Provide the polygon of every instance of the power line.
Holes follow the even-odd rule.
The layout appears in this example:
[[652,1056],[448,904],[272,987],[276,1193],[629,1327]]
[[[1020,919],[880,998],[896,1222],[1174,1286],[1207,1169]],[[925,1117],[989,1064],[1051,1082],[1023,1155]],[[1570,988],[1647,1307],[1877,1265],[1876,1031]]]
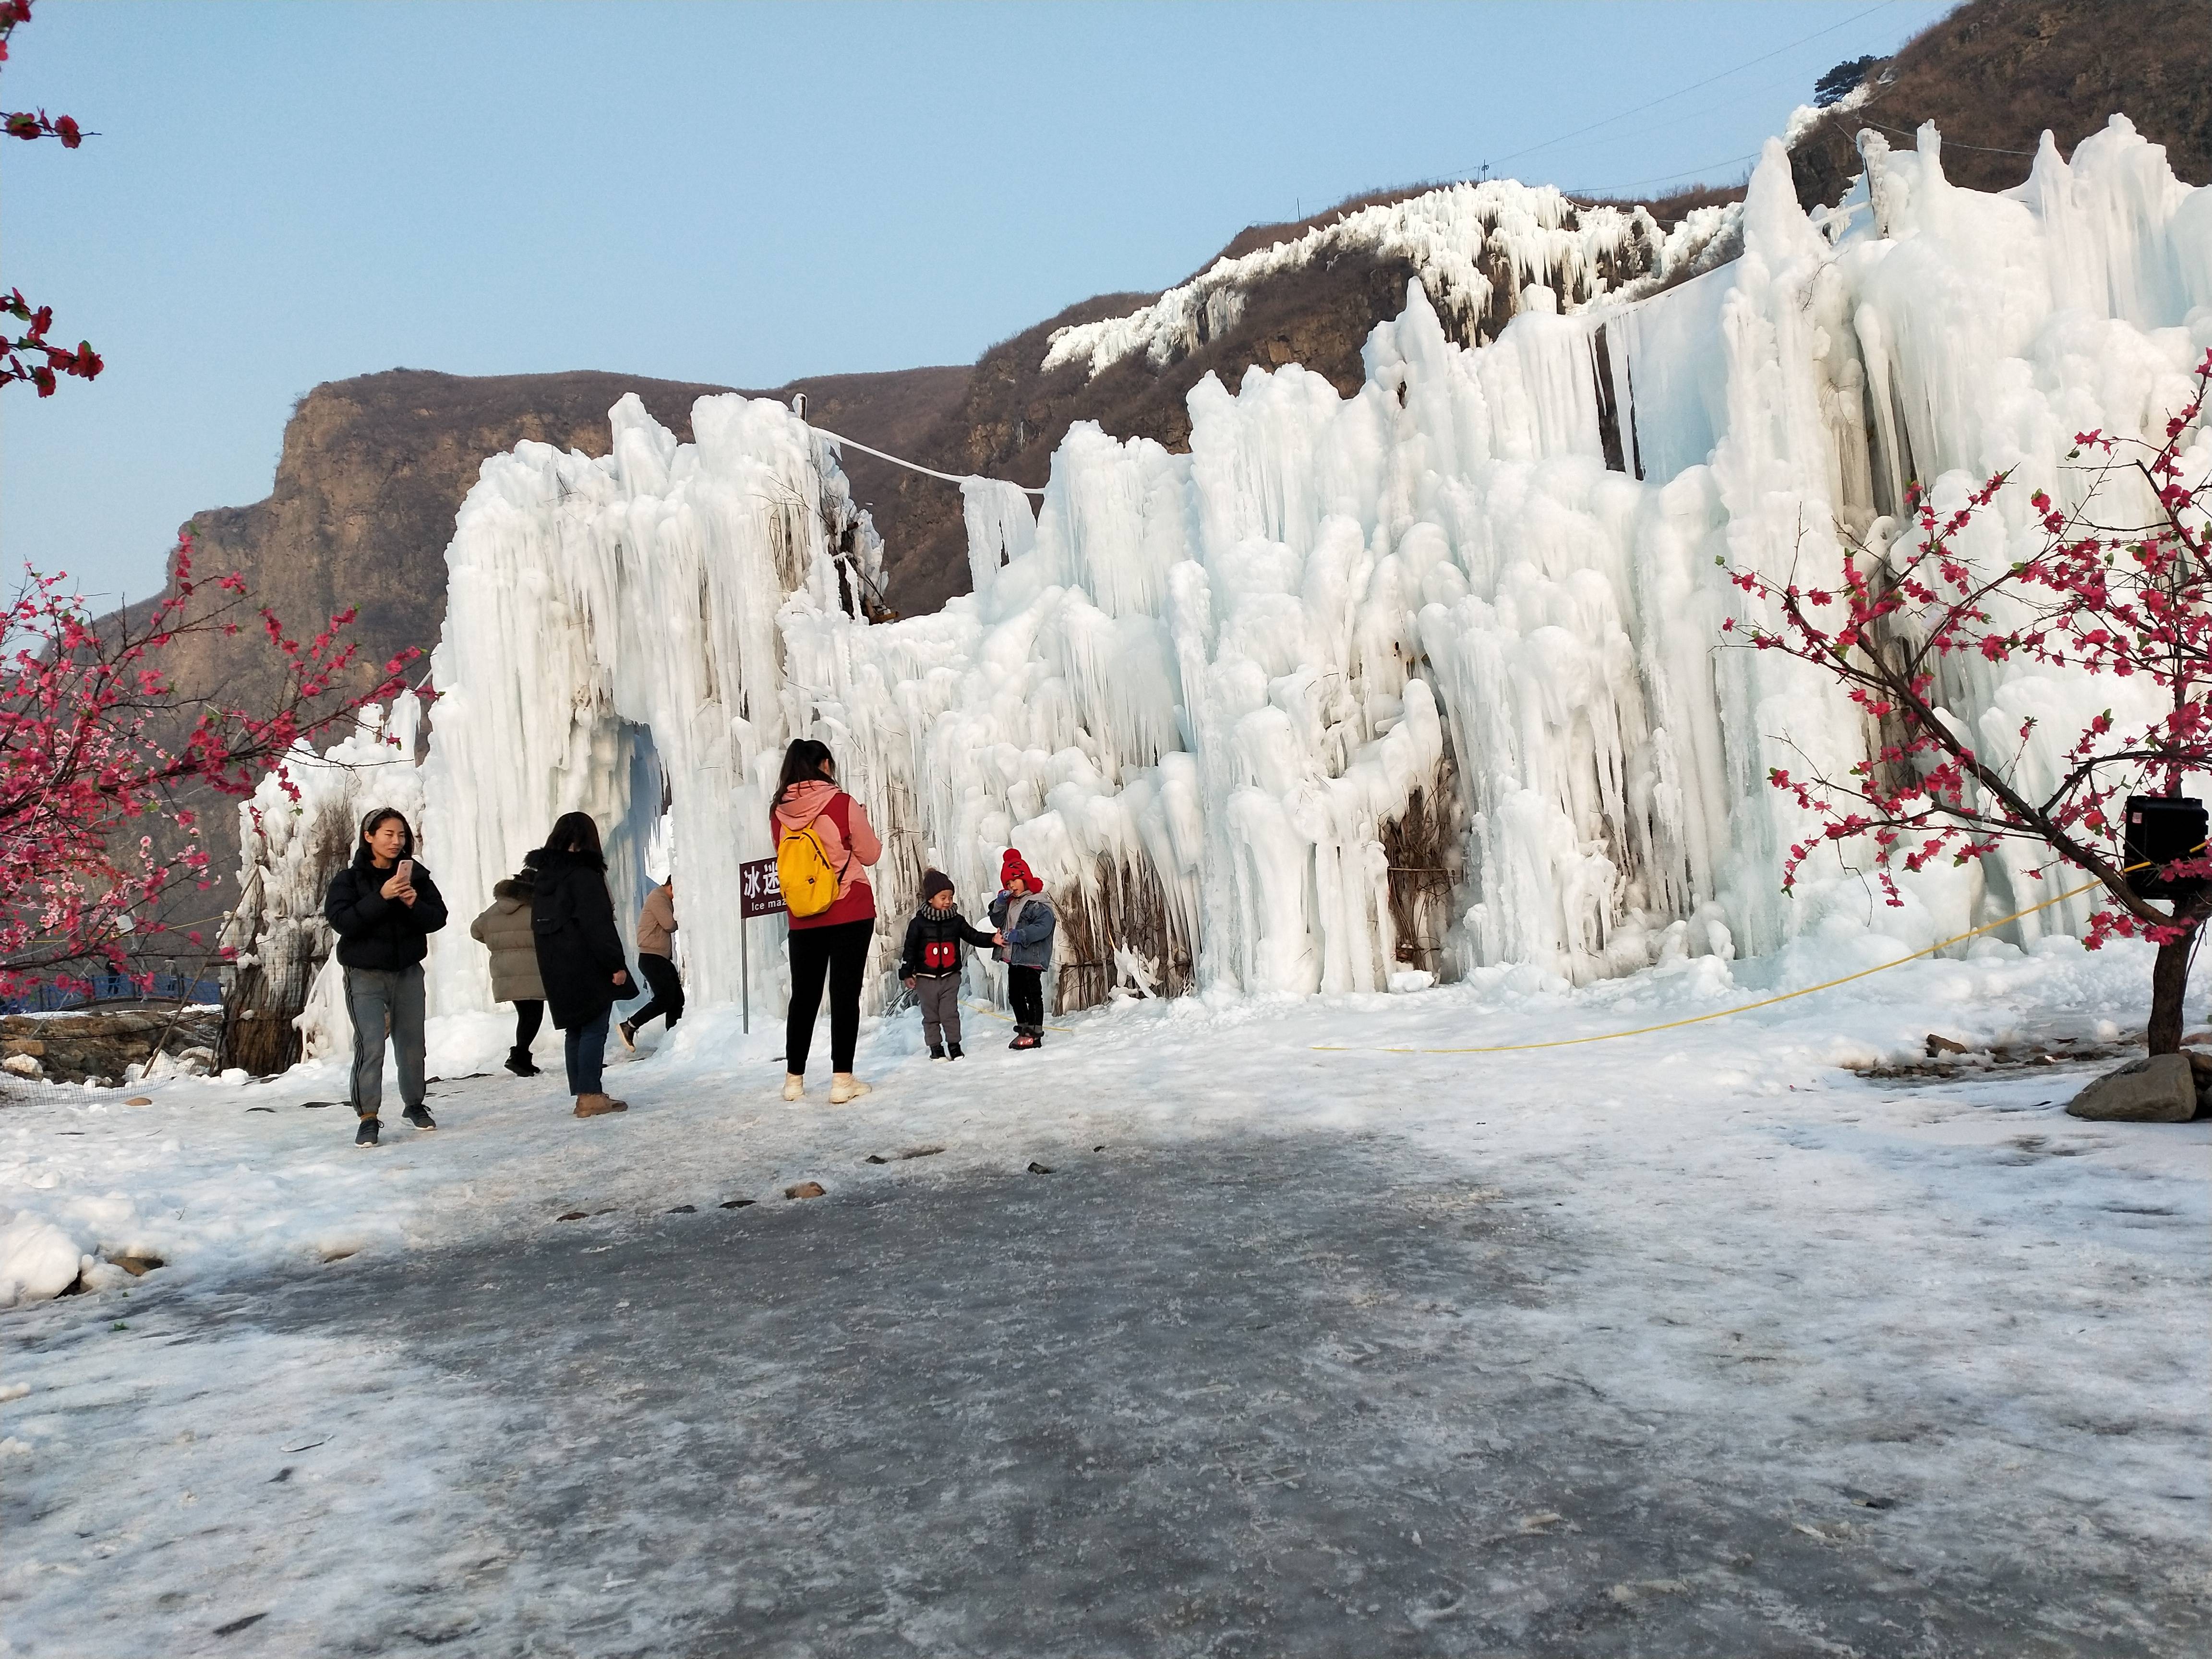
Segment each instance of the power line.
[[[1942,147],[1947,149],[1954,149],[2033,159],[2038,152],[1975,145],[1955,141],[1945,135],[1942,138]],[[1917,139],[1917,131],[1892,125],[1875,120],[1855,110],[1843,112],[1852,115],[1862,123],[1901,137]],[[1832,118],[1836,112],[1831,112]]]
[[1698,82],[1577,130],[1484,163],[1489,168],[1540,151],[1630,118],[1705,87],[1849,26],[1897,3],[1897,0],[1881,0],[1880,3],[1806,36]]
[[1621,191],[1632,190],[1646,185],[1668,182],[1675,179],[1692,178],[1717,168],[1730,167],[1758,159],[1763,151],[1755,151],[1745,155],[1692,167],[1678,173],[1632,181],[1601,191],[1568,190],[1561,193],[1571,197],[1593,197],[1615,194]]

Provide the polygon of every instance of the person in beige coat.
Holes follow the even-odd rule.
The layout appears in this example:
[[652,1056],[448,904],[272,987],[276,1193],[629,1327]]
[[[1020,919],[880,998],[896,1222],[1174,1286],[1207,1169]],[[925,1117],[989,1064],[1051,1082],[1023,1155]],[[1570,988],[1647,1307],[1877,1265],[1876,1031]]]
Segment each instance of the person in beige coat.
[[625,1047],[635,1050],[636,1032],[657,1016],[665,1018],[666,1029],[672,1030],[684,1012],[685,996],[672,957],[672,934],[679,927],[674,911],[672,874],[667,881],[650,890],[641,908],[636,935],[639,970],[653,993],[653,999],[643,1009],[619,1023],[617,1031]]
[[515,1004],[517,1017],[515,1042],[505,1063],[507,1070],[523,1078],[538,1074],[530,1050],[544,1019],[545,994],[539,972],[532,924],[532,903],[536,878],[534,851],[520,872],[495,885],[493,902],[471,922],[471,936],[489,948],[495,1000]]

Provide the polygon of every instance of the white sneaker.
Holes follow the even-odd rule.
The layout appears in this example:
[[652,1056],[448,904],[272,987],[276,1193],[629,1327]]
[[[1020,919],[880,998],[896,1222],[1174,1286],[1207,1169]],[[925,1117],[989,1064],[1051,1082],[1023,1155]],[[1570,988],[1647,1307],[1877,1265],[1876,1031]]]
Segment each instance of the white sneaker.
[[802,1075],[787,1073],[782,1091],[782,1098],[787,1102],[800,1101],[804,1097],[804,1083]]
[[842,1105],[870,1091],[872,1085],[866,1082],[859,1080],[848,1073],[834,1076],[830,1098],[830,1104]]

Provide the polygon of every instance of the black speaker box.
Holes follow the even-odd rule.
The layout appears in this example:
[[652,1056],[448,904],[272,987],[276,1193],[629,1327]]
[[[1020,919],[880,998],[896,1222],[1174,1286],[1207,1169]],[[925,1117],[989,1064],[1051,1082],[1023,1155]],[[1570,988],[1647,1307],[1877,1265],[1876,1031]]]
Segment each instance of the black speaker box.
[[2201,854],[2207,841],[2208,811],[2193,798],[2130,796],[2125,805],[2124,864],[2148,866],[2131,870],[2127,878],[2130,890],[2140,897],[2179,901],[2193,896],[2204,883],[2200,877],[2169,882],[2160,878],[2160,867]]

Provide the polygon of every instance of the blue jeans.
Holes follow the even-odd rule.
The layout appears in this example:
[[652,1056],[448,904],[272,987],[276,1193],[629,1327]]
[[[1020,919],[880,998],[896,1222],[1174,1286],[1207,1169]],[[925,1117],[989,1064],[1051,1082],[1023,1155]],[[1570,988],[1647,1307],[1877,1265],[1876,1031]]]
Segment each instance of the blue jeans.
[[607,1009],[588,1024],[568,1026],[564,1033],[564,1054],[569,1092],[578,1096],[603,1092],[603,1067],[605,1049],[612,1010]]

